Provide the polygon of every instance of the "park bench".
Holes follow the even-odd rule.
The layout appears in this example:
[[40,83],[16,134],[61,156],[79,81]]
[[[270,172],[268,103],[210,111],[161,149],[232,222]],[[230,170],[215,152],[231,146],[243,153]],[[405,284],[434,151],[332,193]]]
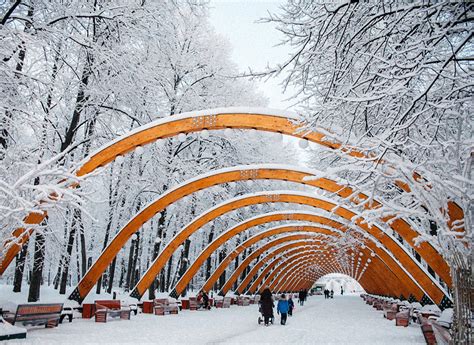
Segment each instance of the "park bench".
[[377,310],[383,310],[383,301],[380,299],[376,299],[373,304],[372,306]]
[[95,322],[106,323],[109,316],[112,317],[118,317],[124,320],[130,320],[131,308],[122,308],[120,300],[95,300]]
[[406,327],[410,324],[411,309],[405,309],[395,314],[396,326],[402,326]]
[[452,338],[450,332],[450,328],[447,327],[441,324],[437,321],[431,321],[431,323],[437,344],[440,345],[447,345],[452,343]]
[[47,328],[57,327],[59,323],[61,316],[63,304],[22,304],[18,305],[15,313],[8,313],[4,314],[4,319],[13,325],[16,323],[20,322],[26,325],[43,325]]
[[433,329],[433,328],[429,319],[419,314],[418,318],[418,322],[419,322],[421,326],[421,330],[425,339],[427,345],[433,345],[437,344],[435,335]]
[[388,319],[389,320],[393,320],[398,312],[398,304],[396,303],[391,303],[393,304],[386,305],[384,308],[384,317]]
[[248,306],[250,304],[250,300],[249,297],[239,296],[237,299],[237,305],[240,306]]
[[198,310],[199,305],[198,304],[197,297],[189,297],[189,310]]
[[154,315],[159,315],[178,314],[179,308],[176,302],[171,302],[166,298],[162,298],[164,299],[155,299],[154,302]]
[[224,297],[223,299],[217,300],[216,301],[216,308],[230,308],[231,302],[231,297]]

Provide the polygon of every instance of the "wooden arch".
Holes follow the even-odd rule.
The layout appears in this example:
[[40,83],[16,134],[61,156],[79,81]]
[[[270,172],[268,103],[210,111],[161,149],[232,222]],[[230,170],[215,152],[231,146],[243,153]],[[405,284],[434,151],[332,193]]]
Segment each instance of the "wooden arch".
[[[145,292],[159,272],[166,264],[174,251],[190,236],[196,231],[209,222],[229,211],[239,208],[260,203],[279,202],[304,204],[309,206],[318,207],[330,212],[334,208],[335,204],[326,204],[326,207],[321,207],[321,200],[316,198],[312,195],[307,193],[288,191],[278,191],[274,192],[265,192],[247,195],[234,199],[217,206],[201,215],[184,228],[168,243],[163,250],[151,264],[134,289],[131,296],[140,298]],[[379,231],[377,238],[383,242],[392,241],[392,247],[400,247],[399,243],[388,237],[383,232]],[[335,213],[349,220],[355,215],[343,207],[340,207]],[[366,231],[369,229],[361,220],[355,223],[360,226]]]
[[[288,252],[275,258],[274,260],[267,265],[259,275],[251,284],[247,289],[241,286],[241,288],[244,294],[254,294],[257,290],[260,285],[260,292],[264,287],[268,286],[273,293],[274,290],[274,278],[281,268],[286,266],[292,261],[296,262],[300,262],[302,260],[310,258],[315,263],[321,263],[320,258],[315,258],[314,255],[316,253],[327,252],[323,250],[308,250],[302,251],[297,249]],[[333,261],[332,253],[329,253],[330,257],[330,261]]]
[[[276,113],[271,113],[267,110],[261,111],[254,110],[245,111],[229,108],[223,109],[181,114],[158,120],[140,127],[103,146],[84,160],[80,168],[76,171],[76,175],[80,177],[92,172],[99,167],[105,166],[118,156],[126,154],[138,147],[154,142],[159,139],[175,136],[181,133],[191,133],[206,130],[215,130],[231,128],[236,129],[252,129],[285,134],[317,143],[330,149],[338,149],[348,155],[360,158],[369,157],[365,153],[356,148],[352,148],[326,138],[324,133],[313,131],[309,131],[296,123],[296,119],[288,114]],[[4,244],[7,248],[5,256],[2,247],[0,262],[0,276],[4,272],[20,249],[32,233],[32,230],[21,228],[16,230],[11,234],[15,240]],[[98,279],[94,279],[97,271],[101,271],[100,267],[95,267],[88,279],[81,284],[70,297],[77,300],[82,300],[86,290],[91,288],[90,283]],[[463,218],[463,211],[456,203],[449,201],[447,210],[450,217],[451,223]],[[46,211],[30,213],[24,220],[24,224],[39,224],[47,215]],[[101,259],[99,266],[108,266],[111,260],[107,257],[112,253],[107,252]],[[397,186],[406,191],[410,190],[407,184],[401,181],[397,181]],[[387,217],[396,223],[399,219],[392,217]],[[450,285],[450,279],[442,278],[446,282]],[[54,195],[53,200],[59,197]]]
[[[300,244],[289,244],[278,248],[268,254],[258,261],[247,274],[238,285],[235,292],[238,294],[244,293],[247,288],[250,284],[252,280],[262,267],[271,260],[275,257],[291,249],[300,247]],[[250,262],[240,264],[244,269],[249,266]],[[225,295],[228,290],[223,291],[222,288],[220,295]],[[228,281],[229,281],[233,278],[231,277]],[[268,272],[271,268],[266,271]]]
[[[283,167],[279,165],[262,165],[260,166],[242,166],[217,170],[211,174],[200,176],[187,181],[169,190],[142,210],[121,229],[107,246],[96,261],[81,280],[69,298],[81,302],[93,287],[99,278],[131,236],[145,223],[156,214],[178,200],[199,190],[224,183],[253,179],[269,179],[282,180],[305,184],[326,190],[344,197],[353,197],[357,196],[363,201],[365,194],[355,192],[352,188],[343,186],[326,178],[308,181],[304,178],[313,176],[310,170],[292,167]],[[151,265],[145,275],[147,280],[145,284],[141,279],[138,290],[143,296],[143,291],[147,288],[175,250],[183,242],[198,228],[195,224],[190,224],[192,230],[187,233],[181,232],[177,234],[162,252],[159,259]],[[433,264],[433,269],[443,278],[449,278],[449,268],[441,256],[428,243],[424,243],[418,250],[424,259]],[[400,219],[394,219],[386,217],[390,227],[412,244],[418,233],[411,228],[408,223]],[[356,214],[344,208],[345,212],[337,211],[351,217]],[[146,285],[142,292],[141,285]],[[261,202],[271,202],[267,199]],[[200,220],[204,225],[206,221]],[[340,206],[337,210],[343,210]],[[356,222],[361,223],[360,218]],[[166,257],[166,261],[162,261]]]
[[[278,235],[284,233],[294,231],[298,231],[301,225],[297,224],[296,225],[292,225],[275,228],[263,231],[249,238],[244,242],[239,245],[230,252],[219,265],[214,271],[204,284],[201,290],[208,292],[211,288],[234,259],[238,257],[244,250],[250,247],[260,241],[269,237]],[[322,242],[315,237],[314,241]],[[323,228],[320,229],[324,232]],[[276,241],[281,243],[282,241]]]
[[[290,261],[283,264],[275,268],[266,280],[261,284],[269,285],[271,291],[278,293],[281,291],[284,291],[282,285],[286,285],[292,283],[293,276],[297,274],[299,270],[305,271],[308,269],[317,265],[319,261],[315,258],[310,255],[306,255],[299,258],[294,258]],[[256,289],[251,291],[257,291]]]
[[[404,293],[411,292],[409,286],[400,280],[399,276],[395,275],[387,264],[377,255],[372,256],[370,250],[361,248],[360,250],[366,257],[371,259],[372,262],[370,268],[377,273],[377,278],[383,277],[386,286],[390,285],[390,286],[404,292]],[[275,250],[275,251],[262,258],[250,271],[236,290],[237,293],[242,293],[244,289],[248,286],[251,280],[257,273],[264,264],[274,257],[286,250],[286,248],[282,247]],[[241,266],[247,267],[252,260],[246,262],[242,262]],[[266,273],[262,273],[260,277],[264,277]],[[344,272],[350,276],[351,276],[350,272]],[[357,276],[353,278],[357,280]],[[390,281],[390,284],[386,283]]]
[[[302,235],[289,235],[291,236],[282,237],[266,243],[254,251],[242,261],[238,267],[237,267],[221,289],[218,295],[225,296],[226,294],[250,264],[257,259],[268,250],[275,246],[283,244],[285,242],[290,242],[297,239],[296,236],[304,236]],[[366,291],[379,291],[378,286],[374,287],[374,281],[379,279],[382,275],[376,274],[372,281],[366,281],[362,275],[364,282],[360,284],[363,286]],[[374,257],[370,253],[366,255],[371,258],[372,261],[377,260],[377,264],[379,260],[384,267],[384,269],[388,269],[389,274],[391,274],[393,279],[400,284],[398,277],[393,274],[393,273],[374,252]],[[247,286],[250,282],[251,278],[255,275],[260,267],[255,268],[255,265],[244,279],[247,279],[247,283],[243,286]],[[258,264],[262,263],[262,266],[268,259],[268,255],[259,260]],[[291,243],[287,245],[289,249],[298,246],[298,243],[294,244]],[[252,274],[252,269],[255,272]]]
[[[171,293],[172,296],[179,296],[195,274],[196,274],[200,267],[215,250],[230,238],[252,227],[275,221],[293,220],[304,221],[323,224],[327,223],[327,219],[316,214],[308,212],[277,212],[256,217],[241,223],[222,234],[204,249],[180,279]],[[373,241],[368,241],[367,246],[378,255],[382,257],[390,266],[392,270],[405,279],[413,284],[412,290],[423,291],[435,301],[440,301],[445,294],[441,288],[437,285],[433,284],[429,276],[416,265],[414,272],[415,276],[409,270],[410,266],[410,262],[406,263],[395,259],[386,252],[384,248],[379,248]],[[342,224],[331,220],[331,226],[342,231],[348,230]],[[382,234],[376,234],[375,238],[380,238],[382,242],[386,242],[387,236],[379,236]],[[365,227],[364,229],[370,233],[377,228],[373,226],[372,228]],[[406,257],[401,259],[411,261],[411,258],[403,251]],[[385,243],[388,249],[391,250],[390,243]],[[319,204],[321,200],[317,199]]]
[[[235,258],[246,249],[263,239],[273,236],[280,235],[286,233],[297,232],[304,231],[304,227],[299,224],[289,225],[272,228],[261,232],[251,237],[232,250],[224,259],[214,271],[204,284],[201,290],[208,292]],[[335,236],[340,234],[335,231],[336,230],[312,226],[312,230],[320,230],[315,234],[322,234],[328,236]],[[266,243],[261,247],[256,249],[252,255],[257,252],[257,256],[261,255],[267,249],[272,248]],[[282,237],[271,242],[275,245],[283,243],[287,241],[286,237]],[[264,262],[268,259],[266,257],[259,262]],[[236,281],[232,281],[229,286],[233,284]],[[325,241],[318,238],[317,241]],[[242,271],[236,274],[242,273],[243,269]]]

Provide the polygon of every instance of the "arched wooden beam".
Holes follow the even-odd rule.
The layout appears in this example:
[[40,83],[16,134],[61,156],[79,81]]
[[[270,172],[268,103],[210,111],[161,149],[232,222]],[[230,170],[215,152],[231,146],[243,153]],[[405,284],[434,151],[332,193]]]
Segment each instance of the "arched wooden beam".
[[[405,294],[411,293],[408,287],[395,275],[393,273],[387,265],[377,256],[370,256],[370,251],[361,248],[361,253],[365,254],[369,258],[373,261],[373,259],[377,259],[376,263],[371,265],[371,269],[376,271],[379,277],[383,277],[386,285],[390,281],[390,287],[395,289],[401,286]],[[286,265],[282,265],[278,268],[273,272],[277,274],[279,269],[283,269],[283,273],[288,273],[294,270],[294,263],[290,261]],[[256,286],[262,280],[266,273],[264,274],[262,273],[255,281],[253,286],[248,291],[254,291]],[[335,261],[336,266],[339,266],[340,270],[344,271],[343,267],[342,267]],[[272,291],[279,291],[274,289],[275,285],[271,285]],[[253,277],[249,275],[246,279]],[[345,274],[350,273],[348,272],[344,272]],[[269,276],[268,280],[271,280]]]
[[[281,268],[277,268],[272,272],[274,279],[269,283],[264,282],[262,285],[264,284],[268,285],[271,291],[275,293],[279,293],[299,288],[299,286],[295,287],[299,282],[296,281],[303,277],[302,276],[303,272],[310,268],[318,265],[318,260],[310,256],[306,256],[290,262],[288,262]],[[292,271],[290,272],[284,269],[289,267],[290,266]]]
[[[288,253],[287,257],[283,256],[279,256],[270,263],[264,269],[245,292],[247,294],[254,294],[257,290],[262,291],[267,285],[270,289],[270,291],[274,291],[274,283],[273,281],[276,275],[282,268],[287,266],[292,262],[301,262],[307,260],[312,260],[313,263],[317,263],[321,264],[323,263],[322,259],[318,257],[314,257],[315,251],[300,251],[296,250],[291,253]],[[327,251],[321,250],[316,252],[323,253],[327,253]],[[335,259],[330,256],[330,263]]]
[[[240,167],[219,170],[213,173],[192,179],[169,190],[141,211],[120,230],[100,255],[96,261],[81,280],[69,298],[81,302],[96,283],[99,278],[131,236],[146,222],[169,205],[186,196],[201,189],[227,182],[251,179],[277,179],[298,182],[302,182],[308,174],[300,171],[279,166],[255,169]],[[166,263],[180,244],[199,228],[196,223],[206,224],[206,220],[198,218],[198,220],[176,235],[149,268],[132,292],[132,296],[140,298],[152,282],[160,270]],[[367,229],[382,242],[391,242],[385,244],[397,257],[401,255],[407,257],[407,253],[398,242],[388,237],[377,227],[369,228],[366,224],[362,224],[363,219],[359,218],[354,222],[365,230]],[[333,203],[321,201],[319,207],[335,213],[349,220],[357,214],[342,207],[338,207]],[[328,190],[340,188],[345,188],[326,179],[304,182],[316,187],[321,186]],[[421,271],[417,263],[408,258],[407,266],[410,271],[415,266]],[[430,276],[423,274],[426,282],[426,277],[431,280]],[[434,270],[439,270],[441,266],[436,266]],[[209,220],[213,217],[209,215]]]
[[[277,268],[287,265],[292,259],[296,259],[309,256],[313,257],[314,253],[318,252],[318,253],[322,252],[327,253],[327,251],[323,249],[313,250],[303,250],[300,248],[297,248],[284,252],[277,250],[269,254],[265,261],[267,262],[272,259],[274,260],[268,263],[268,264],[251,284],[248,288],[244,285],[244,281],[237,287],[237,292],[241,291],[245,294],[252,294],[256,292],[258,286],[265,287],[271,282],[273,278],[277,271]],[[331,263],[334,259],[331,257]],[[257,266],[262,267],[261,264]],[[255,271],[251,272],[254,273]]]
[[[208,292],[233,260],[243,251],[262,239],[289,231],[301,231],[301,226],[297,224],[289,226],[284,226],[270,229],[262,232],[248,239],[231,251],[219,265],[209,278],[204,284],[201,290]],[[238,276],[242,273],[245,267],[236,270],[225,284],[221,291],[221,293],[225,291],[224,295],[235,281]],[[258,249],[253,253],[253,258],[255,258],[264,252]],[[326,235],[333,235],[334,233],[328,229],[324,229],[322,233]],[[269,245],[265,245],[265,250],[269,248]],[[250,262],[247,259],[247,266]],[[282,243],[281,240],[276,243]]]
[[[361,222],[356,222],[357,225],[382,242],[396,259],[384,252],[386,257],[385,261],[390,263],[394,270],[396,269],[408,279],[416,286],[413,290],[424,291],[433,301],[441,301],[445,294],[441,287],[432,280],[428,273],[421,269],[406,252],[405,249],[400,248],[397,243],[376,226],[369,227]],[[254,226],[274,221],[288,220],[288,213],[275,213],[270,215],[253,218],[236,226],[217,237],[211,244],[206,247],[187,270],[178,282],[171,294],[173,296],[179,296],[207,258],[222,244],[232,237]],[[339,208],[334,212],[335,205],[327,201],[316,199],[308,198],[307,204],[316,207],[333,212],[349,220],[355,215],[350,211]],[[321,223],[323,217],[308,213],[299,212],[292,215],[289,219]],[[369,244],[378,255],[382,255],[381,252],[373,242],[369,241]],[[337,222],[332,221],[331,227],[338,228]],[[343,226],[339,222],[339,227]]]
[[[370,269],[367,269],[371,272],[375,272],[376,276],[375,280],[378,284],[383,283],[385,294],[394,293],[399,296],[400,293],[406,294],[410,293],[405,286],[402,285],[398,277],[394,275],[386,265],[379,258],[375,257],[376,261],[372,261],[369,265]],[[295,282],[294,278],[301,274],[300,269],[292,262],[287,266],[281,269],[283,270],[275,280],[280,280],[278,284],[274,286],[272,291],[276,292],[283,291],[287,291],[292,289],[292,286]],[[342,267],[339,267],[342,273],[347,274]],[[353,278],[360,282],[357,276]],[[283,282],[287,281],[286,284]]]
[[[327,224],[333,227],[343,229],[342,224],[336,222],[320,216],[316,216],[313,220],[314,222],[319,221],[320,223]],[[243,288],[244,288],[248,285],[249,281],[253,276],[250,272],[249,275],[245,278],[241,284],[237,289],[237,293],[242,293]],[[225,290],[226,289],[231,286],[235,280],[232,280],[234,278],[235,279],[236,275],[234,273],[229,280],[224,286]],[[418,289],[417,295],[422,295],[423,292],[417,287],[413,284],[410,288],[407,286],[406,290],[410,291],[414,289]],[[302,228],[306,231],[322,231],[319,229],[308,226]],[[254,267],[251,271],[259,268],[258,265],[263,265],[266,259],[265,257],[263,260],[260,260],[259,264]],[[334,230],[324,229],[324,233],[329,234],[334,233]],[[249,261],[247,259],[240,265],[242,266],[246,261],[249,265]],[[376,244],[371,247],[377,248]],[[291,226],[297,229],[297,226]],[[390,258],[386,253],[385,255],[390,259]],[[259,253],[258,249],[255,253]],[[214,240],[218,242],[218,239]],[[241,271],[245,269],[244,267]]]
[[[282,246],[278,248],[266,255],[257,262],[252,268],[242,281],[238,285],[236,289],[236,294],[242,294],[247,288],[251,282],[252,279],[265,264],[277,256],[291,249],[301,247],[297,244],[295,245],[288,245]],[[249,260],[247,263],[242,262],[241,266],[243,265],[245,270],[245,267],[249,266],[250,262]],[[266,270],[264,275],[266,275],[273,266]],[[232,281],[232,277],[227,281]],[[220,295],[223,295],[222,290],[221,291]]]
[[[389,266],[377,255],[365,249],[361,248],[359,250],[372,262],[376,260],[372,267],[377,267],[377,271],[383,272],[387,272],[393,282],[392,285],[396,283],[398,289],[404,290],[404,294],[411,293],[410,288],[403,282],[401,282],[399,277],[393,273]],[[275,250],[275,251],[263,257],[259,261],[250,271],[236,290],[237,293],[241,293],[249,284],[251,279],[255,276],[261,267],[272,258],[279,253],[283,252],[287,248],[282,247]],[[243,261],[225,284],[224,287],[219,294],[224,295],[236,280],[239,275],[249,266],[252,261],[261,255],[263,251],[257,250]],[[378,273],[378,277],[386,275],[382,273]],[[356,266],[358,261],[358,259],[352,263]],[[267,246],[264,250],[268,250]],[[348,275],[352,275],[348,271]],[[387,278],[385,281],[389,281]]]
[[[225,202],[218,206],[213,208],[199,216],[175,235],[154,260],[139,281],[133,290],[132,297],[141,298],[155,278],[164,267],[173,254],[184,241],[195,232],[209,222],[226,213],[235,210],[239,208],[257,204],[275,202],[297,203],[304,204],[305,200],[304,196],[315,198],[311,194],[298,192],[286,191],[277,191],[273,192],[264,192],[247,195]],[[436,252],[432,246],[425,242],[426,246],[417,249],[420,254],[442,279],[449,282],[450,278],[449,268],[440,255]],[[321,188],[338,194],[343,197],[348,197],[347,188],[337,184],[333,181],[325,179],[316,185],[312,184],[312,186]],[[401,228],[401,236],[405,238],[412,238],[408,243],[413,243],[413,239],[418,235],[407,223],[402,220],[398,220],[390,225],[392,229]],[[295,182],[304,178],[303,174],[297,177],[291,177],[284,173],[284,179]],[[259,173],[246,172],[243,176],[259,175]],[[391,241],[399,247],[398,241]]]
[[[298,224],[294,225],[289,225],[270,229],[259,233],[249,238],[234,249],[227,255],[204,284],[201,290],[205,291],[209,291],[222,274],[234,259],[238,257],[244,250],[250,247],[263,239],[273,236],[288,232],[297,231],[302,231],[301,225]],[[312,235],[315,236],[316,234]]]
[[[268,110],[263,111],[235,112],[235,109],[217,109],[208,111],[187,113],[172,116],[149,123],[134,130],[105,145],[83,160],[80,168],[76,171],[76,175],[80,177],[92,172],[99,167],[104,166],[113,161],[117,156],[126,154],[138,147],[154,142],[159,139],[175,136],[181,133],[191,133],[206,130],[216,130],[229,128],[240,129],[252,129],[285,134],[312,141],[330,149],[339,149],[346,154],[359,158],[371,158],[359,150],[328,139],[323,133],[308,130],[302,127],[286,114],[268,113]],[[17,229],[11,234],[15,240],[3,244],[8,247],[6,254],[0,258],[0,274],[2,274],[31,234],[31,230]],[[447,211],[450,217],[450,224],[464,218],[463,211],[456,203],[449,201]],[[26,217],[25,224],[38,224],[48,215],[44,210],[36,213],[31,213]],[[410,190],[409,186],[402,181],[396,181],[397,186],[406,191]],[[415,173],[416,179],[423,180],[420,176]],[[397,217],[390,217],[393,221],[398,221]],[[1,248],[0,255],[5,251]],[[59,196],[54,196],[55,200]]]
[[[219,293],[220,296],[224,296],[235,282],[236,282],[238,278],[250,264],[253,260],[257,259],[268,250],[275,246],[283,244],[289,242],[295,241],[295,237],[300,236],[308,236],[306,235],[291,235],[289,236],[281,237],[267,243],[263,245],[254,251],[248,256],[246,257],[232,274],[230,278],[226,281],[224,285],[221,289]],[[298,246],[300,244],[297,242],[294,244],[291,243],[287,246],[291,245],[291,248]]]
[[[210,221],[223,214],[223,212],[230,209],[234,209],[238,206],[246,206],[250,203],[256,203],[274,201],[303,204],[311,206],[318,207],[316,200],[320,200],[307,193],[287,192],[272,192],[271,194],[253,195],[249,197],[243,197],[231,202],[225,203],[198,217],[180,232],[176,235],[175,239],[180,237],[179,241],[171,240],[161,254],[157,257],[143,277],[142,277],[131,295],[134,297],[141,297],[156,276],[177,247],[185,240],[185,235],[194,232],[206,222]],[[341,207],[341,210],[335,210],[337,214],[344,216],[340,211],[343,210],[347,211],[345,218],[348,219],[355,214]],[[379,231],[379,237],[384,241],[387,236]],[[391,240],[393,245],[400,247],[399,242]],[[365,230],[369,228],[365,225]],[[329,211],[326,207],[325,209]]]

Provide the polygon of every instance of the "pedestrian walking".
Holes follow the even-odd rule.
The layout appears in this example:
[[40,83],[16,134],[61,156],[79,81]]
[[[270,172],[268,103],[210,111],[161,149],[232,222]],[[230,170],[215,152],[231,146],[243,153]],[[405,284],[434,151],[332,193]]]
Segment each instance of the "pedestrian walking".
[[272,320],[274,316],[273,313],[273,308],[274,306],[272,294],[269,288],[265,288],[261,294],[261,297],[259,303],[260,303],[260,307],[261,313],[264,318],[264,323],[267,327],[268,326],[271,318]]
[[288,300],[288,304],[289,308],[288,313],[289,316],[292,316],[293,311],[294,307],[294,303],[290,293]]
[[289,311],[289,304],[287,299],[286,298],[285,294],[282,294],[278,302],[277,307],[277,314],[280,314],[281,316],[281,325],[286,325],[287,315]]
[[300,306],[303,306],[304,304],[304,298],[305,300],[304,294],[304,290],[300,290],[298,296]]

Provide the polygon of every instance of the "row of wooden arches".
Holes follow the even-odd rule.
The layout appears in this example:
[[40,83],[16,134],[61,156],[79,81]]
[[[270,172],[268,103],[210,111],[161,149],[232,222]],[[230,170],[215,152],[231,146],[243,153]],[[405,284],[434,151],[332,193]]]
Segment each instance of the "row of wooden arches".
[[[367,154],[356,148],[350,148],[326,138],[324,133],[305,131],[290,117],[262,112],[237,113],[230,110],[217,113],[207,112],[177,115],[141,127],[103,147],[86,159],[75,175],[83,176],[111,162],[117,157],[128,153],[136,148],[153,142],[159,139],[206,130],[239,129],[253,129],[289,135],[317,143],[330,149],[339,150],[345,154],[359,158],[372,158]],[[339,183],[326,178],[308,180],[314,174],[310,171],[298,168],[260,167],[241,167],[220,170],[184,183],[167,192],[129,221],[102,253],[78,285],[71,298],[82,301],[101,275],[128,240],[145,222],[174,202],[196,191],[224,183],[253,179],[271,179],[291,181],[323,189],[349,201],[354,205],[361,205],[365,208],[377,208],[382,205],[376,201],[367,204],[368,196],[345,183]],[[400,266],[407,271],[412,278],[433,301],[437,302],[447,294],[439,285],[435,278],[422,269],[409,253],[377,227],[369,227],[359,219],[354,224],[369,233],[384,245]],[[450,285],[449,267],[439,253],[427,242],[416,248],[418,253],[443,281]],[[0,275],[3,273],[32,232],[28,227],[13,231],[14,241],[7,243],[8,249],[1,259],[0,266]],[[407,221],[393,216],[380,219],[402,237],[414,249],[414,239],[419,235]],[[447,210],[451,223],[463,218],[463,212],[456,203],[449,201]],[[38,224],[47,216],[45,212],[34,212],[25,219],[25,224]],[[338,207],[339,215],[347,220],[356,214],[348,209]],[[335,209],[335,205],[320,199],[318,207],[327,211]],[[409,183],[402,181],[395,181],[396,185],[403,191],[410,191]],[[169,255],[176,242],[172,242],[169,253],[163,250],[162,254]],[[146,273],[141,280],[150,279]],[[141,293],[141,286],[134,288]]]

